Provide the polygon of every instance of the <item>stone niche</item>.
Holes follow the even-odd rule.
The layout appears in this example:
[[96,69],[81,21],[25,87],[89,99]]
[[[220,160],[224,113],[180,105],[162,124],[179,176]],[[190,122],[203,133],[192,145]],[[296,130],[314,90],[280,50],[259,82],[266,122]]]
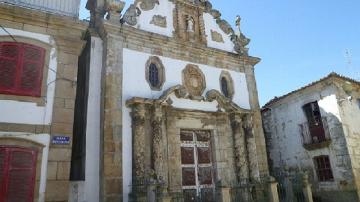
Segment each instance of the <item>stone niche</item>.
[[[256,153],[255,139],[253,134],[252,111],[241,108],[216,90],[209,90],[201,101],[189,99],[191,95],[187,88],[179,84],[166,90],[164,94],[157,99],[152,99],[135,97],[128,100],[125,105],[131,109],[133,141],[133,163],[132,190],[131,197],[133,201],[169,201],[177,197],[187,197],[188,191],[194,186],[186,186],[188,177],[182,176],[194,176],[185,169],[188,165],[184,165],[184,152],[183,148],[188,149],[189,145],[199,144],[203,149],[194,164],[203,162],[209,170],[205,172],[208,180],[204,180],[204,176],[195,175],[208,184],[203,186],[196,180],[198,188],[202,190],[206,188],[213,201],[221,201],[222,195],[215,194],[218,189],[229,188],[243,179],[259,179],[259,171]],[[176,107],[180,101],[201,103],[205,104],[215,103],[213,110],[187,109]],[[182,138],[182,132],[195,134],[194,139]],[[203,136],[196,136],[200,134],[208,134],[205,143]],[[210,150],[209,155],[204,157],[204,150]]]
[[203,18],[204,8],[196,5],[190,2],[184,1],[176,1],[176,6],[174,10],[174,25],[175,31],[174,36],[184,41],[189,41],[199,43],[206,44],[206,40],[205,27]]

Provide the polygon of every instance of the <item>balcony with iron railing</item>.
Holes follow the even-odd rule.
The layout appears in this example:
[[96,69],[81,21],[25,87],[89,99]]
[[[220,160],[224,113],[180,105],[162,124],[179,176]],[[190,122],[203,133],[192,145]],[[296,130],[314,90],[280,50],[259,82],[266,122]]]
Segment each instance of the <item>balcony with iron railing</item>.
[[299,124],[303,147],[308,150],[312,150],[327,147],[330,145],[331,141],[327,118],[322,116],[321,120],[316,123],[311,125],[307,122],[300,124]]
[[62,15],[74,17],[78,17],[79,15],[80,0],[0,0],[0,3],[6,3],[11,4],[22,7],[40,10],[40,11],[52,13],[60,15]]

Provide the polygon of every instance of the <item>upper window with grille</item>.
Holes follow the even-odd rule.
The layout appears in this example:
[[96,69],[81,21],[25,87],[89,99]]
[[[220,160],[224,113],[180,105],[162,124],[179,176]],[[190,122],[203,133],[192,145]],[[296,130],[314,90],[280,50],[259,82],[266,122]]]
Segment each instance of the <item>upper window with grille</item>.
[[45,49],[40,47],[24,43],[10,42],[0,42],[0,94],[41,97],[41,90],[43,75],[43,71],[45,55]]
[[329,158],[329,156],[316,156],[318,157],[314,157],[315,168],[317,173],[318,179],[320,182],[325,181],[331,181],[334,179],[333,175]]

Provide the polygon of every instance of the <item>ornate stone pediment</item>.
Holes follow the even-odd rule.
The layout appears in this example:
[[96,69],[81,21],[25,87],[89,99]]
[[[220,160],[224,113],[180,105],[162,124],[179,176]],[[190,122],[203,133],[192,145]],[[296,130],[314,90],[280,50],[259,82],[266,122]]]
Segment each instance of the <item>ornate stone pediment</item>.
[[[135,97],[127,100],[126,104],[127,108],[137,104],[164,106],[172,106],[172,102],[171,97],[173,95],[180,99],[186,99],[191,100],[191,95],[183,85],[177,85],[172,87],[167,90],[157,99],[152,99]],[[235,103],[231,100],[227,98],[223,95],[217,90],[214,89],[207,92],[205,97],[201,97],[202,101],[207,102],[211,102],[216,101],[218,104],[218,109],[227,112],[236,113],[240,113],[244,114],[251,113],[251,110],[245,109],[240,107]]]

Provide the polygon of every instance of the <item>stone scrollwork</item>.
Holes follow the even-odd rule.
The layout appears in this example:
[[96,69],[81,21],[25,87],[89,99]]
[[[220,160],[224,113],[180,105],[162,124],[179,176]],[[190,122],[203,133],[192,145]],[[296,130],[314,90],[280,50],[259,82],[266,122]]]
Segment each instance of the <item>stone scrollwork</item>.
[[183,75],[183,84],[191,96],[192,98],[201,97],[206,87],[205,77],[204,75],[198,66],[190,64],[186,66],[182,73]]
[[137,18],[141,13],[140,9],[135,6],[135,4],[131,4],[130,6],[125,13],[123,18],[122,20],[128,24],[132,26],[136,25],[137,23]]

